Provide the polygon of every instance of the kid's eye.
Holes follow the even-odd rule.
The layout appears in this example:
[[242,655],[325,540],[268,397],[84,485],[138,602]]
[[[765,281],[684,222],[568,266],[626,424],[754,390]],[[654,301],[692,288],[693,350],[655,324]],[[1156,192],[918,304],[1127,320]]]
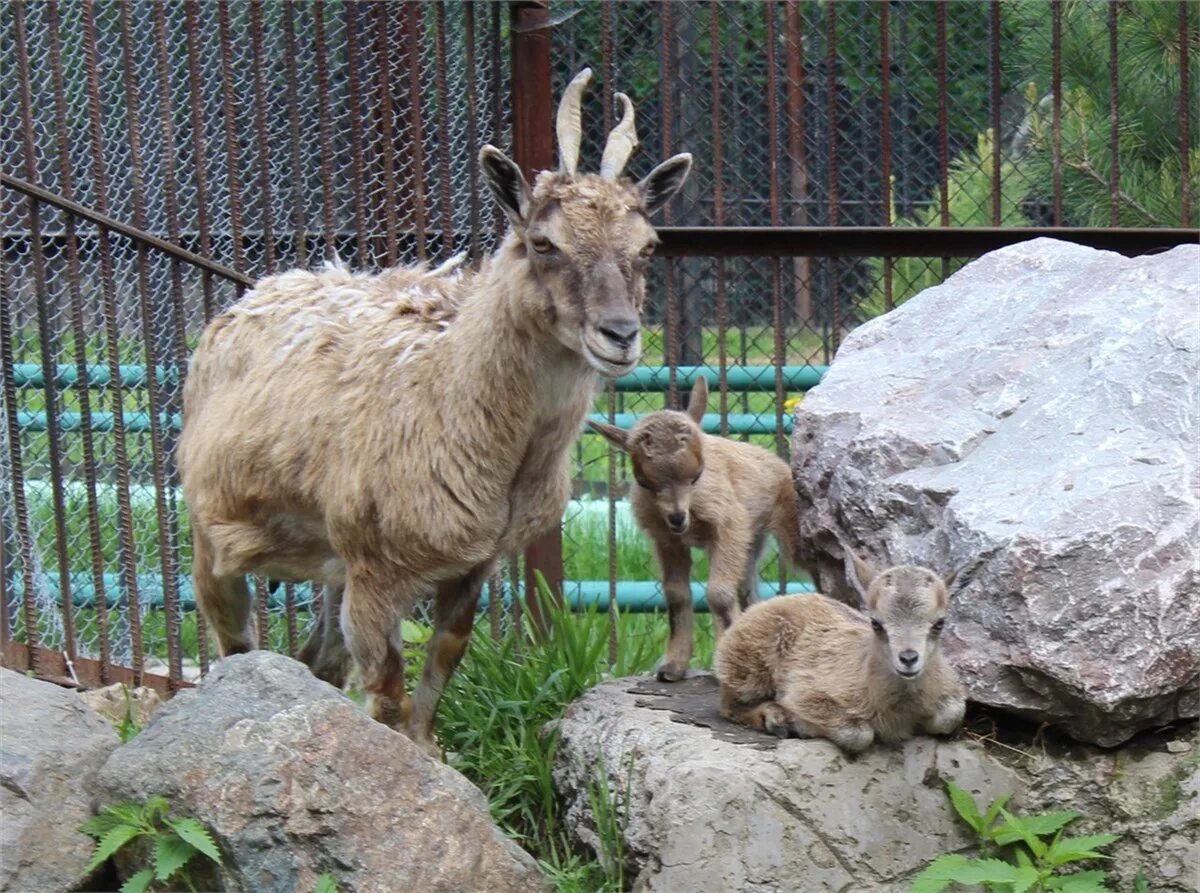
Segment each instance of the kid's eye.
[[932,624],[931,630],[934,635],[940,634],[943,630],[945,623],[945,619],[939,619]]
[[876,634],[881,635],[884,633],[884,629],[883,624],[878,620],[872,617],[871,622],[872,628]]
[[531,239],[530,245],[537,254],[547,254],[554,250],[555,246],[549,239],[542,237]]
[[695,485],[700,479],[703,473],[703,469],[697,473],[691,481],[692,485]]

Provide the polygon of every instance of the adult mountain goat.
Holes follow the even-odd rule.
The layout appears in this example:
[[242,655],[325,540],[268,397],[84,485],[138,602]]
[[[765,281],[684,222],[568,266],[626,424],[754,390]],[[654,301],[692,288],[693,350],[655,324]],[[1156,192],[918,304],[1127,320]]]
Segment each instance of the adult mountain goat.
[[[512,225],[494,254],[477,273],[417,267],[354,275],[338,267],[271,276],[209,325],[194,353],[185,390],[184,427],[177,455],[192,519],[195,594],[224,655],[251,649],[248,573],[289,581],[314,580],[331,588],[328,612],[301,655],[319,676],[341,685],[349,657],[358,664],[374,715],[434,753],[433,718],[444,686],[466,649],[479,593],[500,555],[517,549],[559,521],[569,495],[569,446],[576,438],[597,391],[598,374],[610,379],[630,371],[641,358],[640,321],[645,271],[658,240],[648,219],[677,192],[691,168],[691,155],[673,156],[636,184],[620,175],[637,142],[632,102],[617,93],[624,115],[607,140],[599,175],[578,173],[581,96],[592,74],[587,69],[571,80],[557,112],[560,170],[539,175],[531,188],[514,162],[490,145],[479,154],[484,178]],[[423,674],[411,701],[406,694],[399,627],[415,600],[432,592],[435,628]]]

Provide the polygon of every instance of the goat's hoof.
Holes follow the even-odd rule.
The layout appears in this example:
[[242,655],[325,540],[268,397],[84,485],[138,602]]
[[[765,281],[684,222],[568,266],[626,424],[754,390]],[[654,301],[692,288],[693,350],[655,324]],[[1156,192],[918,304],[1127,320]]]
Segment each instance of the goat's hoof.
[[791,730],[787,713],[777,704],[763,704],[760,710],[760,717],[763,731],[782,739],[789,737]]
[[686,677],[687,672],[687,666],[672,662],[664,662],[657,671],[656,678],[661,682],[676,682]]

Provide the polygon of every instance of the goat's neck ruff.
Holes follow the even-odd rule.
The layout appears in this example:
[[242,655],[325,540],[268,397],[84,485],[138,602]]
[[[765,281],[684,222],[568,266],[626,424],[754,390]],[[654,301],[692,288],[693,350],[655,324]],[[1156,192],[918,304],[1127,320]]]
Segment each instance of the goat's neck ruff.
[[898,702],[918,697],[936,660],[936,655],[930,655],[922,674],[914,679],[904,679],[893,670],[889,658],[880,652],[873,640],[867,640],[865,648],[864,658],[866,677],[874,682],[867,687],[873,697],[873,711],[879,715],[894,709]]

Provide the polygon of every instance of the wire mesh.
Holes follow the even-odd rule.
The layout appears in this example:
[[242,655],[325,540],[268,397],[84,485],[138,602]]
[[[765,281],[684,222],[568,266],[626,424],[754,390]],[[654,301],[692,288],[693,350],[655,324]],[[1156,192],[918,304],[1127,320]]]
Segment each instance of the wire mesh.
[[[554,98],[579,68],[593,66],[598,85],[586,99],[582,169],[596,169],[614,90],[627,92],[637,107],[641,148],[629,168],[637,176],[674,151],[691,151],[696,168],[661,222],[675,225],[1194,226],[1198,223],[1197,5],[1184,2],[1006,4],[955,0],[938,4],[631,2],[553,3],[550,15],[552,83],[536,85]],[[254,277],[338,258],[358,269],[489,252],[504,224],[481,184],[474,156],[481,144],[513,145],[509,11],[503,4],[305,2],[11,3],[1,6],[0,169]],[[190,534],[173,461],[186,357],[207,320],[238,297],[240,285],[6,189],[0,202],[3,243],[4,415],[0,418],[5,628],[13,640],[183,680],[206,668],[211,646],[190,598]],[[712,257],[669,258],[651,266],[643,363],[668,367],[666,387],[605,392],[594,409],[602,415],[642,414],[686,399],[685,367],[712,370],[715,430],[786,453],[791,411],[804,392],[785,383],[786,368],[829,363],[847,331],[944,279],[962,258]],[[629,465],[593,436],[576,445],[575,492],[563,521],[565,577],[616,597],[615,581],[655,581],[658,572],[628,510]],[[309,621],[309,588],[255,586],[265,644],[294,653]],[[768,385],[748,390],[728,386],[736,367],[767,367]],[[519,568],[504,568],[504,594],[518,611]],[[772,588],[790,582],[769,554],[761,576]]]

